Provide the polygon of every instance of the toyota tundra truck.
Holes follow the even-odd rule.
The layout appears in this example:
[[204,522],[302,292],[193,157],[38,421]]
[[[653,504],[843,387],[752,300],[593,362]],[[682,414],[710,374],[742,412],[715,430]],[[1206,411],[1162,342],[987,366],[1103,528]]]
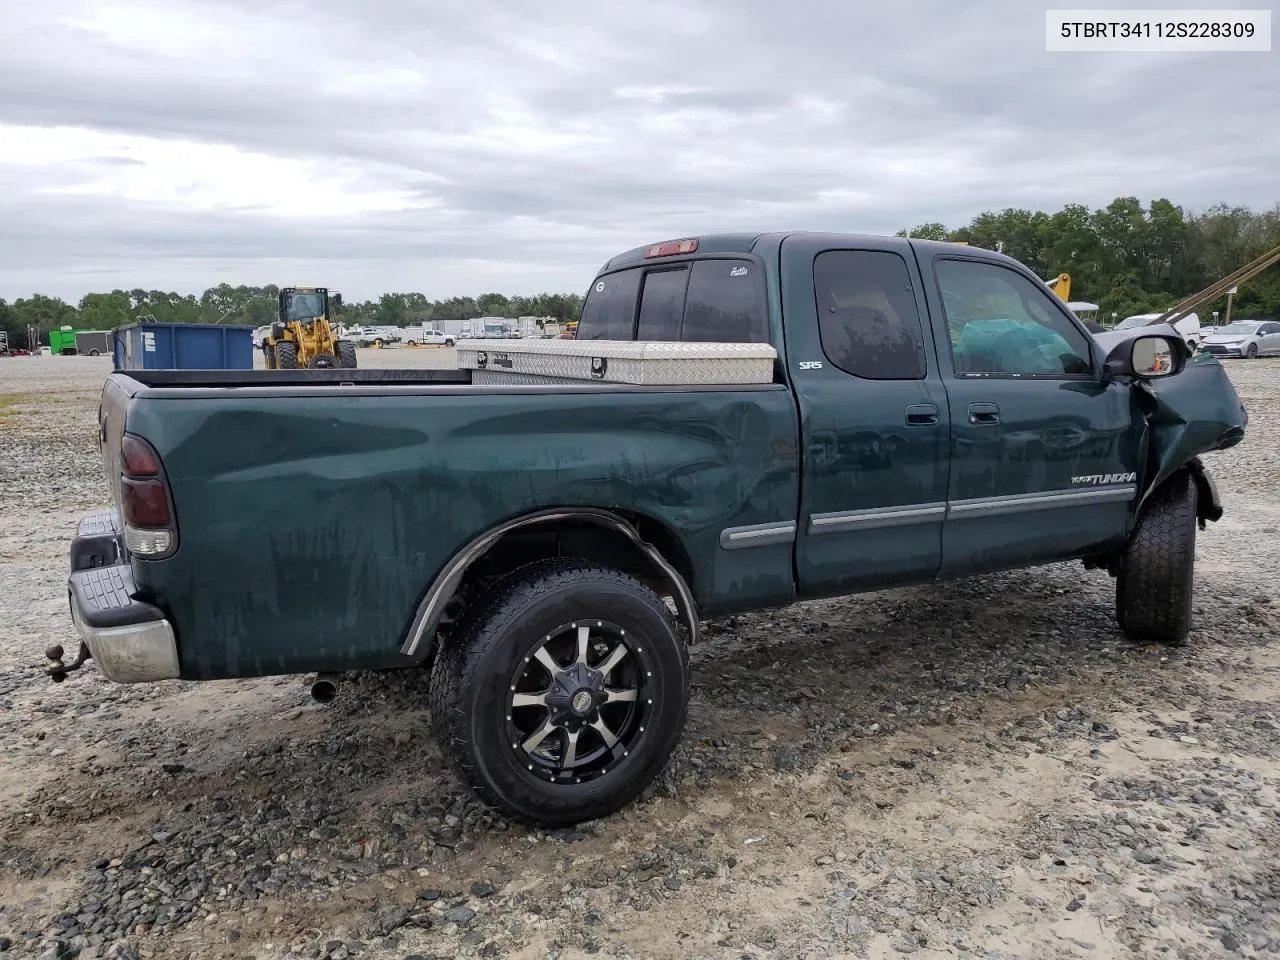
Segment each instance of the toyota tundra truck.
[[98,430],[112,505],[82,521],[70,547],[69,616],[81,640],[76,662],[46,668],[59,680],[90,657],[107,680],[124,683],[414,668],[430,670],[432,730],[459,777],[502,813],[529,824],[565,825],[606,815],[631,802],[659,773],[683,733],[690,687],[688,652],[705,620],[813,599],[1074,560],[1114,576],[1117,626],[1133,640],[1177,644],[1189,637],[1196,533],[1223,510],[1200,456],[1242,440],[1247,415],[1222,366],[1166,325],[1092,335],[1026,266],[996,252],[942,242],[843,234],[714,234],[642,246],[609,259],[590,284],[573,348],[620,341],[769,344],[771,372],[751,384],[473,383],[474,370],[115,371],[104,384]]

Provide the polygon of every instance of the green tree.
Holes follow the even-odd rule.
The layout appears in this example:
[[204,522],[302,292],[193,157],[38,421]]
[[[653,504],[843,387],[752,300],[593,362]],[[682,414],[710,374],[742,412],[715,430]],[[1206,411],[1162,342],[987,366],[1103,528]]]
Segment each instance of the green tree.
[[110,293],[89,293],[80,299],[78,327],[101,330],[114,328],[129,323],[132,318],[130,314],[131,302],[129,294],[121,290],[115,290]]

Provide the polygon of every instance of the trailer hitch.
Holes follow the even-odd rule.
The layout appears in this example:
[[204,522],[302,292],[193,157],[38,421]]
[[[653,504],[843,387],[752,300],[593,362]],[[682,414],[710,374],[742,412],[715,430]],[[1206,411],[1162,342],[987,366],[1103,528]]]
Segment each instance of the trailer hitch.
[[86,661],[91,658],[91,653],[85,643],[81,640],[75,659],[69,664],[63,664],[64,648],[60,645],[53,645],[47,648],[45,652],[47,658],[50,662],[45,669],[46,674],[56,683],[62,682],[70,672],[80,669]]

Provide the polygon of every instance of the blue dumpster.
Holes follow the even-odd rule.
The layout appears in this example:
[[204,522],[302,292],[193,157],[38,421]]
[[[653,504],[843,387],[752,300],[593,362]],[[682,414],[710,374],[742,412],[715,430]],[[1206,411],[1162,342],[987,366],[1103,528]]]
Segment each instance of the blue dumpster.
[[254,358],[252,338],[253,331],[251,327],[211,324],[135,323],[117,328],[114,332],[113,345],[114,368],[118,370],[141,369],[252,369]]

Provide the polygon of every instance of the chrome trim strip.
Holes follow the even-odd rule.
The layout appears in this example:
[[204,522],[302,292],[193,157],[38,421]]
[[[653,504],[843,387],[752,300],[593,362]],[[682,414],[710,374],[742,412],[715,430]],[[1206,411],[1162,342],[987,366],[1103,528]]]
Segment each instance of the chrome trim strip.
[[632,526],[614,515],[605,511],[593,509],[556,510],[552,509],[506,522],[474,540],[454,556],[439,573],[419,605],[405,641],[400,648],[402,654],[413,657],[424,638],[438,626],[446,605],[453,596],[470,565],[486,553],[503,535],[519,528],[563,520],[583,520],[615,530],[625,535],[652,560],[670,584],[678,608],[689,632],[689,643],[693,644],[699,641],[699,621],[695,599],[685,580],[655,547],[643,540]]
[[719,544],[722,549],[731,550],[770,545],[794,541],[797,527],[793,520],[783,523],[778,522],[727,528],[722,531],[719,538]]
[[950,502],[947,509],[947,519],[959,519],[982,518],[1051,509],[1105,503],[1131,501],[1137,496],[1138,488],[1133,483],[1113,486],[1067,491],[1049,491],[1040,493],[961,500]]
[[877,529],[917,524],[943,519],[946,513],[946,502],[938,502],[912,505],[810,514],[807,534],[815,535]]

